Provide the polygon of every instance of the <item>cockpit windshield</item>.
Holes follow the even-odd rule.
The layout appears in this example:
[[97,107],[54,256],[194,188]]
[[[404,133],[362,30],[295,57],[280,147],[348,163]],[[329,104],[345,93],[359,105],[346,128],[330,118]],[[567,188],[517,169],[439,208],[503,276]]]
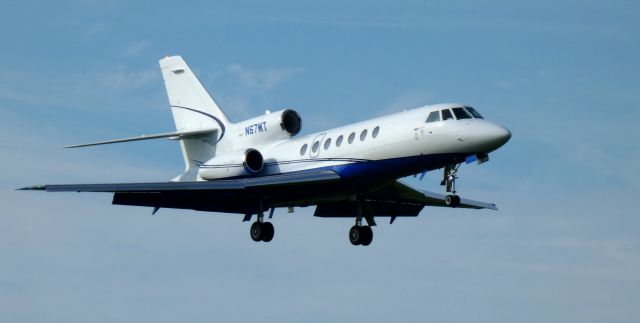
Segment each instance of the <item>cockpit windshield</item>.
[[442,112],[442,120],[454,119],[453,115],[452,115],[450,110],[448,109],[443,109]]
[[464,107],[456,107],[449,109],[445,109],[433,111],[428,115],[426,123],[430,123],[440,121],[451,120],[455,120],[470,119],[474,118],[483,119],[483,118],[475,109],[471,107],[466,106]]
[[432,111],[428,116],[427,120],[425,121],[428,123],[440,121],[440,115],[439,111],[435,110],[437,111]]
[[471,119],[472,117],[465,109],[461,107],[457,107],[452,109],[454,114],[458,120],[465,119]]
[[473,108],[468,106],[464,108],[472,115],[476,118],[483,119],[483,117]]

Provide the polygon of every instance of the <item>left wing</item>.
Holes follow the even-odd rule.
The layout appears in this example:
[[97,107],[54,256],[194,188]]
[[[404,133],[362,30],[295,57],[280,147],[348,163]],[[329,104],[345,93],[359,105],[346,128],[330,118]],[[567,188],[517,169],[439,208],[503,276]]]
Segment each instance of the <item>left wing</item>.
[[172,182],[136,183],[78,184],[46,185],[26,187],[20,190],[39,190],[51,192],[114,192],[112,204],[123,205],[152,207],[156,210],[162,208],[192,209],[202,211],[248,214],[255,214],[265,211],[269,206],[262,203],[262,199],[285,196],[289,197],[297,193],[304,193],[316,191],[329,191],[341,186],[341,177],[335,172],[328,170],[306,171],[258,177],[198,182]]

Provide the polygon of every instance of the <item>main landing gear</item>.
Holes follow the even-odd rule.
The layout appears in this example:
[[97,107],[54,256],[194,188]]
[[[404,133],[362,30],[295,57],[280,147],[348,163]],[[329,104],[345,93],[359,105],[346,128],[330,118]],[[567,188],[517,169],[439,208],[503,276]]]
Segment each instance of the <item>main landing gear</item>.
[[274,235],[274,225],[270,222],[263,222],[263,223],[256,221],[251,225],[250,232],[251,237],[254,241],[258,242],[260,241],[269,242],[273,239]]
[[250,228],[250,235],[252,239],[257,242],[262,241],[269,242],[273,239],[274,235],[274,227],[272,223],[263,221],[263,213],[259,213],[256,222],[253,223]]
[[446,186],[446,192],[452,194],[448,194],[445,198],[445,204],[450,207],[458,207],[460,204],[460,197],[456,195],[455,182],[457,178],[457,171],[461,164],[453,165],[455,164],[447,164],[444,169],[443,179],[441,185]]
[[359,213],[356,217],[356,221],[355,225],[350,228],[349,233],[349,238],[351,243],[356,246],[359,245],[368,246],[372,241],[373,237],[373,233],[371,227],[373,225],[375,225],[375,223],[372,216],[366,217],[366,219],[369,225],[366,226],[362,225],[362,210],[360,205],[358,212]]
[[350,228],[349,235],[350,242],[354,245],[359,245],[368,246],[372,242],[373,234],[372,230],[370,226],[361,226],[355,225]]

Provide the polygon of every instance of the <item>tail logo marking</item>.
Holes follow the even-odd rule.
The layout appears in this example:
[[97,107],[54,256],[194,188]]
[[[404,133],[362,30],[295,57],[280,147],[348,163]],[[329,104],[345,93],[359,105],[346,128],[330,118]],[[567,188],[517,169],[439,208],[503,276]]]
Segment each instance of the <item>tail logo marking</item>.
[[245,127],[245,135],[249,135],[266,132],[267,130],[266,122],[260,122],[262,123],[258,123],[250,125]]

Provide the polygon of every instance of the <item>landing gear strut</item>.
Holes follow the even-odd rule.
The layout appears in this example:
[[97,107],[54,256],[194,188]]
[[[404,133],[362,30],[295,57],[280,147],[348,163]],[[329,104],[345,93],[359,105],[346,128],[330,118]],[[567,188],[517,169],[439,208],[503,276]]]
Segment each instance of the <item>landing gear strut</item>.
[[260,241],[268,242],[272,240],[274,236],[274,227],[272,223],[268,222],[263,222],[263,214],[262,212],[258,214],[258,219],[251,225],[250,232],[251,239],[257,242]]
[[446,186],[446,192],[452,194],[448,194],[445,198],[445,204],[450,207],[458,207],[460,204],[460,197],[456,195],[455,182],[457,178],[457,171],[461,164],[453,165],[455,164],[447,164],[444,169],[443,179],[441,185]]
[[373,234],[371,226],[362,226],[362,216],[358,215],[356,218],[356,222],[354,226],[353,225],[349,231],[349,236],[350,242],[354,245],[359,245],[368,246],[372,242]]

